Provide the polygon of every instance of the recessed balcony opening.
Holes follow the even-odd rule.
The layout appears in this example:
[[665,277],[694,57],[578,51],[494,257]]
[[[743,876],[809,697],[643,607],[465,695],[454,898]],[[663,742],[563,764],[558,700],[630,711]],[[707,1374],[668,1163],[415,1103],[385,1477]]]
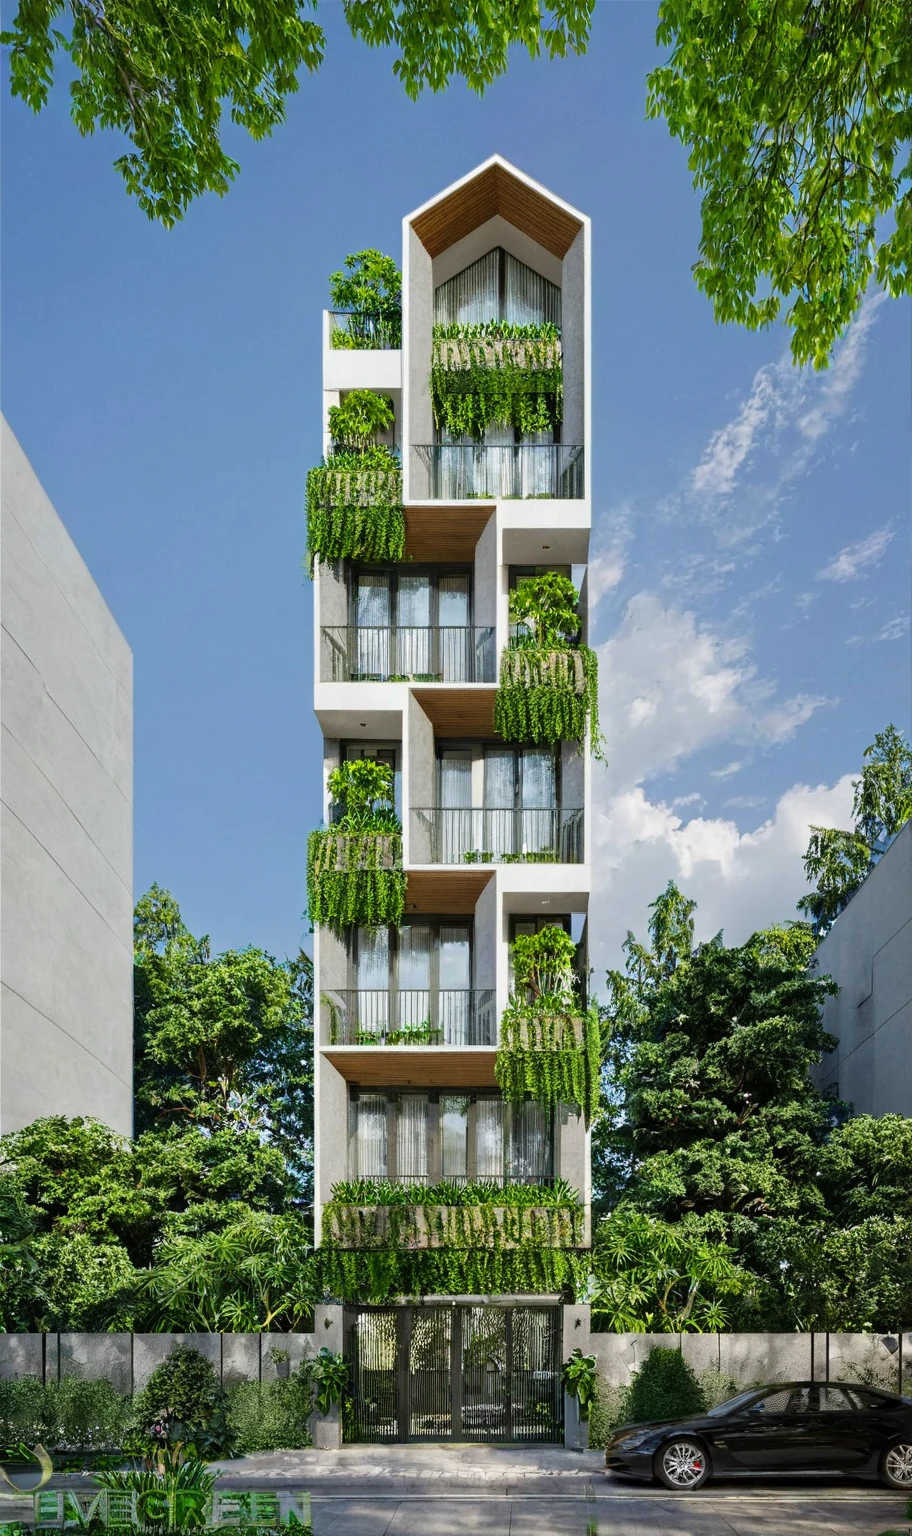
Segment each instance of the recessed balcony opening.
[[474,624],[473,575],[471,568],[419,568],[380,570],[352,565],[348,575],[348,624],[322,628],[322,673],[324,681],[410,681],[460,683],[495,682],[496,671],[494,626]]
[[349,1179],[411,1184],[472,1183],[545,1185],[554,1178],[554,1116],[532,1099],[520,1104],[507,1104],[498,1093],[352,1092],[350,1096],[349,1127]]
[[436,807],[412,807],[410,814],[410,862],[414,864],[579,863],[583,858],[583,807],[564,803],[561,792],[562,753],[549,747],[468,744],[438,747]]
[[324,1044],[370,1046],[496,1046],[497,1024],[494,986],[479,986],[475,975],[473,921],[467,918],[423,917],[405,920],[399,928],[353,928],[347,938],[345,987],[325,987],[321,993],[322,1037]]

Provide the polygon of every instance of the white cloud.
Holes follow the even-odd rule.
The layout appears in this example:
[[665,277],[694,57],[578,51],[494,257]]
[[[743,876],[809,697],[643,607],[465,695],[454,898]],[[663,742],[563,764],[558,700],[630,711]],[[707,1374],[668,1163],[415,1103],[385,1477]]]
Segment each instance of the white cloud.
[[729,798],[724,802],[725,808],[740,809],[756,809],[766,803],[766,797],[760,796],[743,795]]
[[895,530],[892,524],[886,524],[861,540],[846,546],[826,565],[817,573],[816,580],[821,581],[845,582],[855,579],[880,561],[894,536]]
[[594,613],[601,599],[620,584],[625,570],[626,551],[632,535],[633,523],[632,508],[624,503],[616,512],[598,520],[600,535],[599,543],[590,553],[588,568],[588,599],[590,615]]
[[663,603],[657,596],[642,592],[629,601],[616,633],[600,647],[600,714],[609,740],[609,781],[615,793],[675,768],[682,760],[700,750],[731,741],[757,746],[782,743],[828,700],[820,696],[802,695],[772,705],[775,684],[759,678],[742,640],[726,638],[696,619],[694,613]]
[[730,495],[736,487],[740,472],[750,462],[751,454],[763,430],[780,416],[784,397],[783,382],[789,376],[780,362],[762,367],[755,376],[750,395],[731,422],[714,433],[691,477],[691,486],[696,493],[718,497]]
[[882,625],[878,631],[870,635],[855,635],[848,638],[845,643],[851,645],[871,644],[904,639],[908,635],[910,628],[910,619],[908,615],[898,615]]
[[594,823],[593,864],[595,875],[590,932],[590,954],[599,987],[605,966],[620,964],[621,945],[629,927],[645,938],[649,904],[672,878],[697,902],[696,937],[704,941],[723,928],[728,943],[740,943],[759,927],[795,916],[794,904],[807,889],[802,866],[810,824],[845,826],[850,822],[853,788],[850,774],[831,787],[796,784],[781,795],[771,816],[753,831],[741,833],[733,820],[695,817],[686,822],[665,802],[652,802],[641,787],[634,787],[608,799],[601,779]]
[[740,760],[736,760],[719,769],[712,770],[710,774],[711,778],[721,779],[735,775],[742,770],[745,765],[744,761]]

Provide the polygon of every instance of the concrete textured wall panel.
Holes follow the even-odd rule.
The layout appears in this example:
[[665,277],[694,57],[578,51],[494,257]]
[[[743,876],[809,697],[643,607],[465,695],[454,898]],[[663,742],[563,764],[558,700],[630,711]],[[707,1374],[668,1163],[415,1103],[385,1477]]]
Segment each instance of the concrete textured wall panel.
[[84,1379],[106,1378],[120,1393],[129,1394],[131,1390],[131,1335],[127,1333],[64,1333],[59,1335],[59,1370],[61,1378],[69,1376]]
[[2,866],[0,1130],[10,1132],[43,1114],[94,1115],[128,1135],[132,1126],[132,656],[91,576],[8,426],[3,422],[2,591]]
[[890,1112],[912,1117],[912,821],[904,827],[831,928],[815,952],[818,974],[830,974],[840,987],[839,995],[826,1001],[821,1018],[825,1028],[839,1040],[837,1051],[826,1057],[814,1076],[821,1086],[834,1087],[859,1113],[879,1116]]

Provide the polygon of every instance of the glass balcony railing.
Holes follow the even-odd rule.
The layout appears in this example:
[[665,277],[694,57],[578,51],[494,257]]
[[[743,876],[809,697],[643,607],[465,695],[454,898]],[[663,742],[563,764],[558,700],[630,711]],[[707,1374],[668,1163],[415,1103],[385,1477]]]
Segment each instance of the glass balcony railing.
[[323,1043],[343,1045],[495,1046],[497,1042],[497,1018],[494,989],[385,989],[332,989],[321,993],[322,1035]]
[[580,445],[545,444],[496,445],[466,443],[418,445],[413,449],[414,471],[411,495],[416,500],[513,499],[581,499],[584,495],[584,450]]
[[496,679],[494,628],[448,627],[397,625],[393,626],[335,626],[322,628],[321,678],[325,682],[358,681],[413,681],[459,683],[493,683]]
[[401,348],[401,314],[384,315],[355,311],[330,311],[330,347],[335,350],[397,350]]
[[579,808],[508,809],[473,807],[413,809],[411,813],[409,861],[413,864],[579,863],[583,861],[583,810]]

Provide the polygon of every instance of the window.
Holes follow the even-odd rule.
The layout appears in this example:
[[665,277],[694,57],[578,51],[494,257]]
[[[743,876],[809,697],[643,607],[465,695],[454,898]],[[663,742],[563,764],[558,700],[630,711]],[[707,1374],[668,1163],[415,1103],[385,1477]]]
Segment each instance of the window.
[[361,1035],[384,1036],[392,1030],[427,1027],[438,1030],[441,1044],[475,1044],[472,1004],[472,924],[470,920],[429,919],[404,923],[400,929],[355,929],[351,940],[350,967]]
[[851,1410],[854,1405],[849,1400],[846,1394],[840,1388],[832,1386],[820,1386],[818,1390],[819,1398],[819,1412],[846,1412]]
[[809,1389],[804,1387],[782,1389],[758,1400],[753,1406],[751,1411],[770,1415],[803,1413],[809,1411]]
[[561,289],[499,246],[435,289],[434,322],[440,324],[479,324],[500,320],[517,325],[550,323],[561,328]]
[[842,1388],[853,1409],[867,1411],[888,1409],[895,1405],[890,1398],[883,1396],[876,1392],[859,1387]]
[[548,1182],[553,1176],[552,1126],[550,1114],[532,1100],[511,1106],[495,1095],[470,1095],[403,1092],[399,1094],[362,1093],[355,1090],[350,1103],[349,1166],[350,1178],[386,1178],[403,1182],[469,1181],[482,1180],[531,1183]]
[[459,682],[473,680],[472,583],[469,571],[436,571],[380,572],[356,568],[352,575],[350,607],[355,653],[352,665],[357,678],[385,680],[391,677],[408,677]]

